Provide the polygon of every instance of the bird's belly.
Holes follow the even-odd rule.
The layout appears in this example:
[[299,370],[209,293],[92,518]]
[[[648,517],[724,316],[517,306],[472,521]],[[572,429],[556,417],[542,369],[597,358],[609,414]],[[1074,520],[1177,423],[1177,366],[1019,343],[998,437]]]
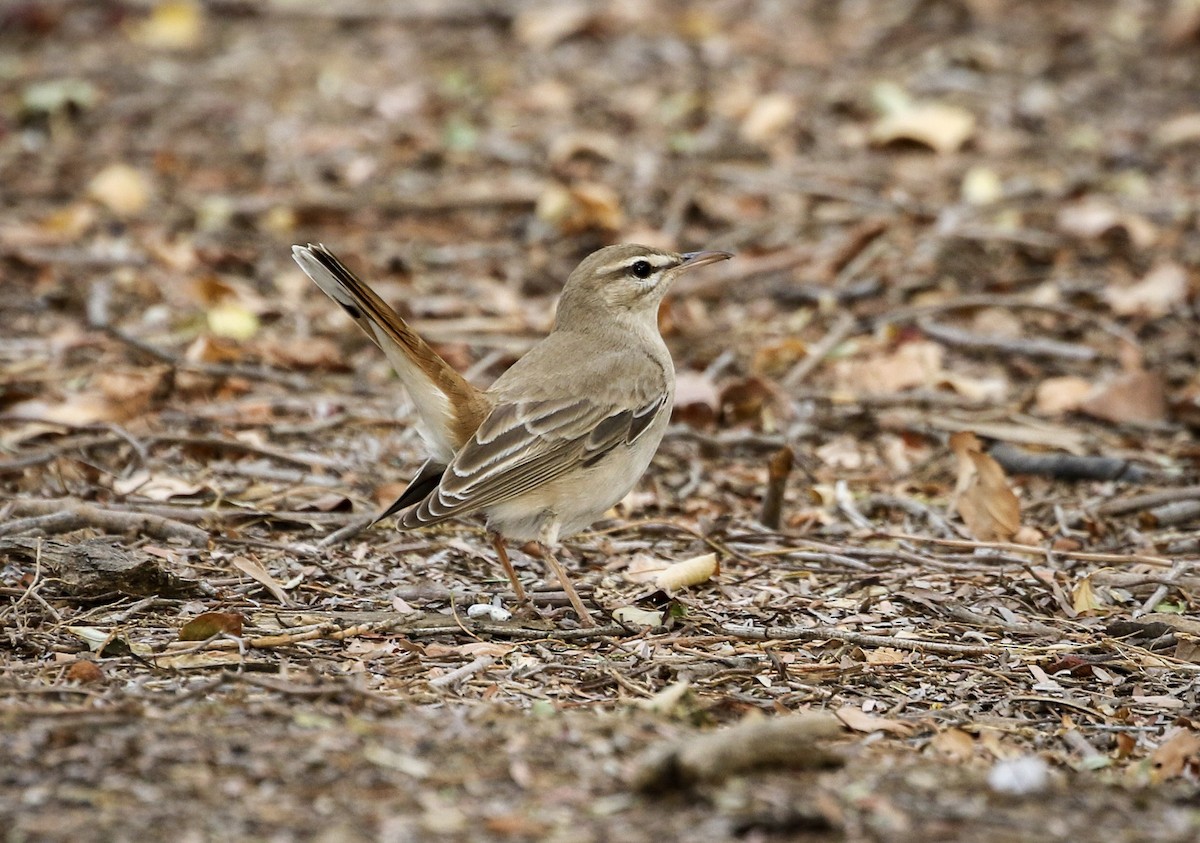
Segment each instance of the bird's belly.
[[666,419],[663,424],[648,430],[632,445],[615,449],[590,468],[570,472],[523,495],[485,509],[489,527],[516,541],[543,540],[553,541],[585,529],[628,494],[646,470],[661,440]]

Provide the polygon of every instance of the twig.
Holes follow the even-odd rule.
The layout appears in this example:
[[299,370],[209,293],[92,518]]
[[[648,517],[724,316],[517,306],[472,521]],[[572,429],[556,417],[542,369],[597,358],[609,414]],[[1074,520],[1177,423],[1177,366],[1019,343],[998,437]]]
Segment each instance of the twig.
[[1200,500],[1200,486],[1172,489],[1138,495],[1130,498],[1108,501],[1095,507],[1093,511],[1098,516],[1118,516],[1153,508],[1180,501]]
[[1064,454],[1037,454],[1028,452],[1005,443],[997,443],[987,450],[1008,474],[1037,475],[1066,480],[1122,480],[1134,483],[1144,482],[1155,473],[1128,460],[1118,458]]
[[1007,355],[1063,359],[1077,361],[1093,361],[1100,355],[1093,349],[1086,346],[1038,337],[1006,337],[973,333],[954,327],[940,324],[928,319],[917,319],[917,325],[925,335],[944,344],[955,347],[1002,352]]
[[886,533],[881,535],[889,538],[920,543],[931,543],[946,546],[970,549],[980,548],[1035,555],[1049,560],[1057,556],[1085,561],[1147,564],[1164,567],[1171,565],[1171,561],[1165,558],[1140,554],[1119,554],[1097,553],[1048,549],[1037,546],[1002,542],[986,542],[937,538],[933,537]]
[[755,640],[839,640],[852,645],[871,647],[883,647],[956,656],[1001,655],[1011,651],[1012,645],[1005,647],[997,647],[939,642],[858,633],[834,627],[758,627],[724,624],[721,629],[734,637]]
[[324,550],[342,543],[354,537],[375,523],[375,515],[367,515],[343,526],[318,541],[317,548]]
[[858,324],[856,317],[851,313],[843,312],[835,323],[821,340],[812,347],[807,355],[795,364],[782,380],[780,385],[786,390],[791,390],[802,382],[833,352],[853,333]]
[[1146,599],[1141,607],[1133,612],[1133,618],[1152,612],[1159,602],[1163,600],[1167,595],[1171,586],[1186,572],[1196,565],[1195,561],[1179,560],[1172,567],[1171,571],[1165,575],[1151,595]]
[[429,680],[429,684],[432,688],[439,689],[449,688],[461,681],[485,670],[495,662],[495,656],[486,654],[480,656],[471,662],[439,677]]
[[[93,505],[65,499],[45,500],[30,499],[12,502],[14,511],[27,514],[53,517],[47,519],[57,533],[92,527],[114,534],[132,533],[152,536],[159,539],[177,539],[193,546],[205,546],[210,538],[209,533],[190,525],[155,515],[97,507]],[[28,528],[29,518],[0,525],[0,536]]]
[[768,462],[768,482],[762,506],[760,521],[770,529],[777,530],[781,527],[783,505],[787,481],[794,463],[794,453],[790,447],[786,446],[773,455]]

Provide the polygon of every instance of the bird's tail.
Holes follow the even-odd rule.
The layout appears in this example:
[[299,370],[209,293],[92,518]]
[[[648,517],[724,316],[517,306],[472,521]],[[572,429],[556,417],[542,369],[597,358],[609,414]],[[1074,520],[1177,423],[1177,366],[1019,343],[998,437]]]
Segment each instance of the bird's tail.
[[388,357],[413,401],[420,421],[419,430],[433,456],[444,463],[469,439],[488,410],[488,401],[482,392],[468,382],[439,355],[388,305],[324,246],[293,246],[293,257],[304,272],[357,323]]

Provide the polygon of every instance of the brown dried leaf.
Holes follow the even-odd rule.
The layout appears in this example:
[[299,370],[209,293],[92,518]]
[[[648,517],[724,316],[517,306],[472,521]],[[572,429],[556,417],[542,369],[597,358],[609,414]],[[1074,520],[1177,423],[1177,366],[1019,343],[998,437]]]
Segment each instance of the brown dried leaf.
[[881,147],[901,141],[908,141],[922,145],[940,154],[952,153],[961,148],[974,135],[976,122],[973,113],[960,107],[941,103],[914,103],[906,107],[886,114],[873,125],[870,134],[871,142]]
[[847,727],[855,731],[868,733],[879,731],[889,732],[904,737],[910,736],[915,729],[915,725],[902,721],[884,718],[869,714],[854,706],[845,706],[835,711],[835,716]]
[[1057,223],[1059,230],[1066,234],[1085,240],[1095,240],[1114,232],[1123,232],[1135,248],[1144,249],[1154,244],[1158,234],[1155,228],[1145,217],[1122,210],[1110,201],[1099,197],[1089,197],[1064,207],[1058,212]]
[[959,473],[955,493],[956,508],[971,534],[980,541],[1009,541],[1020,527],[1020,507],[1018,499],[1009,486],[1003,470],[995,460],[983,452],[978,438],[971,432],[960,432],[950,435],[950,445],[958,460]]
[[198,4],[189,0],[168,0],[156,4],[148,18],[129,27],[129,38],[135,42],[154,48],[169,50],[179,50],[191,48],[199,42],[203,27],[203,8]]
[[1154,780],[1159,782],[1182,776],[1186,773],[1194,778],[1200,776],[1200,733],[1190,729],[1181,729],[1155,750],[1150,757],[1149,762]]
[[151,194],[151,185],[149,179],[140,171],[126,164],[117,163],[107,166],[94,176],[88,186],[88,195],[108,208],[120,217],[132,217],[144,210],[149,202]]
[[962,729],[951,727],[936,734],[930,741],[929,746],[936,754],[944,759],[953,763],[962,763],[971,759],[975,756],[976,742],[973,736]]
[[1093,390],[1092,384],[1083,378],[1072,376],[1046,378],[1035,389],[1035,408],[1040,414],[1056,416],[1076,410]]
[[1164,384],[1159,374],[1146,370],[1139,370],[1120,375],[1099,389],[1079,405],[1079,410],[1091,416],[1120,424],[1129,422],[1152,423],[1164,421],[1167,417],[1168,408]]
[[281,584],[259,563],[243,557],[236,557],[230,561],[233,566],[261,584],[283,605],[291,605],[291,601]]
[[1114,312],[1120,315],[1136,315],[1151,318],[1158,318],[1177,311],[1186,301],[1189,291],[1187,271],[1180,265],[1169,260],[1155,265],[1141,281],[1126,287],[1107,286],[1102,295]]
[[584,2],[557,2],[536,4],[522,10],[513,21],[513,33],[519,42],[534,50],[544,50],[572,36],[580,33],[594,21],[595,8]]
[[903,344],[892,353],[877,355],[865,360],[840,361],[834,366],[840,389],[853,394],[889,394],[917,387],[932,387],[941,376],[945,351],[940,344],[928,341],[918,341]]
[[68,681],[84,684],[102,681],[104,677],[103,670],[94,662],[88,659],[80,659],[72,664],[65,675]]
[[243,628],[243,618],[238,612],[205,612],[188,621],[179,631],[179,641],[203,641],[222,634],[241,637]]

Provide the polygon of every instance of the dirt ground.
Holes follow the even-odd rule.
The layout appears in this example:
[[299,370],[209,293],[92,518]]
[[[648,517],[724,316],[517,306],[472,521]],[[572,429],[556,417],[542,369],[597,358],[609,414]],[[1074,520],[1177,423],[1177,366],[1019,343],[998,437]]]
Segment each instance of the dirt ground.
[[[1195,0],[562,2],[11,0],[0,6],[0,821],[5,840],[513,840],[1192,841],[1200,838],[1200,535],[1200,5]],[[737,258],[689,276],[669,297],[659,319],[681,378],[672,426],[643,483],[611,516],[565,544],[569,565],[604,625],[582,630],[539,558],[514,552],[538,612],[506,621],[486,606],[517,607],[476,520],[410,534],[362,523],[397,494],[422,460],[409,404],[382,355],[291,262],[291,244],[327,243],[475,382],[485,385],[549,329],[562,279],[589,250],[614,242],[733,250]],[[687,560],[717,572],[676,589],[659,581],[665,566]]]

